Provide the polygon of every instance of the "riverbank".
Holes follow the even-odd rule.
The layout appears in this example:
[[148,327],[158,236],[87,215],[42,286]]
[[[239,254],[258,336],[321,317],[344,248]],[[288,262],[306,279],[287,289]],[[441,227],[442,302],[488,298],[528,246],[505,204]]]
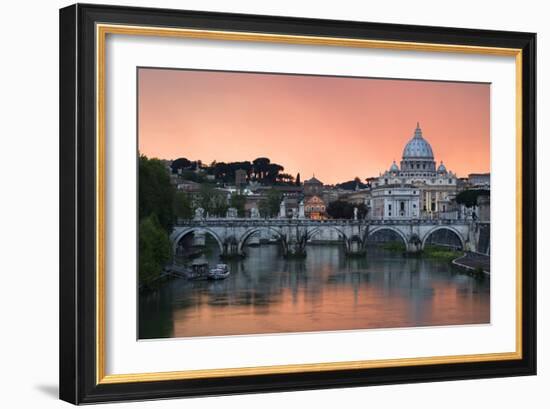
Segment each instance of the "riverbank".
[[406,253],[406,249],[404,244],[397,242],[389,242],[382,245],[381,246],[384,250],[388,250],[394,252],[399,252],[404,254],[408,257],[420,257],[443,260],[446,260],[450,262],[457,258],[462,256],[463,252],[452,249],[447,247],[434,245],[426,245],[424,249],[417,253]]
[[471,272],[481,272],[486,274],[490,274],[490,256],[482,254],[476,253],[466,253],[461,256],[453,260],[452,263],[457,266]]

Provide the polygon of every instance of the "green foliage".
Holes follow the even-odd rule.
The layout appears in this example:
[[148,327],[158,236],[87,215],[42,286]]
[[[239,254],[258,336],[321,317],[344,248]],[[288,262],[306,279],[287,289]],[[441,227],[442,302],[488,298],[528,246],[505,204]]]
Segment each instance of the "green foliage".
[[171,230],[174,219],[173,210],[173,203],[175,190],[170,181],[170,177],[166,168],[160,160],[156,159],[149,159],[145,156],[139,157],[139,219],[141,220],[153,214],[156,215],[161,226],[168,232]]
[[396,241],[392,241],[392,242],[383,243],[382,248],[387,250],[399,252],[404,252],[406,249],[405,245],[401,240],[400,242]]
[[217,216],[221,217],[225,216],[226,212],[228,208],[226,196],[224,193],[217,191],[212,187],[208,185],[201,185],[199,196],[199,206],[203,208],[205,212],[212,216]]
[[477,198],[480,196],[489,196],[491,191],[479,189],[473,189],[471,190],[465,190],[461,192],[457,195],[455,200],[458,204],[462,204],[469,208],[474,207],[477,203]]
[[262,217],[273,217],[277,215],[279,211],[281,201],[283,196],[282,193],[274,189],[272,189],[267,192],[266,198],[262,199],[259,204],[259,211]]
[[463,255],[463,253],[443,246],[431,245],[427,245],[424,247],[423,254],[425,256],[431,258],[446,260],[450,261],[454,259]]
[[354,208],[356,207],[358,210],[358,219],[362,219],[366,217],[367,213],[367,208],[364,203],[358,204],[354,204],[341,200],[336,200],[328,204],[327,208],[327,212],[330,217],[334,219],[354,219]]
[[188,194],[184,192],[176,191],[174,198],[174,213],[177,218],[188,219],[193,219],[193,205],[192,200]]
[[198,183],[202,183],[206,181],[206,178],[204,174],[195,172],[196,171],[188,170],[182,170],[180,174],[181,178],[187,180],[192,181]]
[[240,217],[245,217],[245,209],[246,197],[243,195],[239,194],[235,194],[231,196],[230,201],[230,206],[237,209],[239,218]]
[[141,220],[139,224],[139,281],[141,285],[149,286],[160,277],[164,265],[170,261],[172,255],[170,241],[167,233],[161,225],[157,217],[153,214]]

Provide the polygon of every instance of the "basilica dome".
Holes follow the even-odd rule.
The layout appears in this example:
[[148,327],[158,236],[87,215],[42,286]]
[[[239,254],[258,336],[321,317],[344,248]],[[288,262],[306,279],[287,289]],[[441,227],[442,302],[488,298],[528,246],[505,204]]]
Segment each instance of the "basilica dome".
[[403,152],[403,160],[412,159],[429,159],[433,160],[434,157],[432,149],[429,143],[423,138],[421,129],[418,123],[413,137],[406,145]]

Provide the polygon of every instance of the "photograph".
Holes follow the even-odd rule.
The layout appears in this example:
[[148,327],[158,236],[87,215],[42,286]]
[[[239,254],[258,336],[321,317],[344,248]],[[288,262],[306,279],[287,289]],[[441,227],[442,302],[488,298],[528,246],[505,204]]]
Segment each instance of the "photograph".
[[479,82],[437,81],[428,79],[380,78],[264,72],[225,71],[136,66],[137,95],[138,231],[138,339],[178,338],[491,324],[491,156],[491,83]]

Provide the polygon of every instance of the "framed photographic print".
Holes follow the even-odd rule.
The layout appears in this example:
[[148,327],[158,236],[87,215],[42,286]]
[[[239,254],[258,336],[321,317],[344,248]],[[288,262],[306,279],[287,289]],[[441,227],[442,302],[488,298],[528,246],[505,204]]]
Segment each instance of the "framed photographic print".
[[92,5],[74,5],[60,10],[60,184],[61,188],[60,321],[60,398],[76,404],[112,401],[342,387],[536,374],[536,324],[535,34],[526,33]]

